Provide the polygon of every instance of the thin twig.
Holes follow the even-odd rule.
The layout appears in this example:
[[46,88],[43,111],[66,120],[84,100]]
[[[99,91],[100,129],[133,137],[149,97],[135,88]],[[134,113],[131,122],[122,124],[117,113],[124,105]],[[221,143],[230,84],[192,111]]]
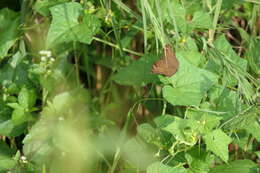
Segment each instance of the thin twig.
[[[93,37],[94,40],[101,42],[117,49],[119,49],[119,46],[110,42],[107,41],[99,38],[97,37]],[[122,48],[123,51],[133,54],[134,55],[141,56],[145,55],[142,53],[136,52],[132,50],[126,48]]]

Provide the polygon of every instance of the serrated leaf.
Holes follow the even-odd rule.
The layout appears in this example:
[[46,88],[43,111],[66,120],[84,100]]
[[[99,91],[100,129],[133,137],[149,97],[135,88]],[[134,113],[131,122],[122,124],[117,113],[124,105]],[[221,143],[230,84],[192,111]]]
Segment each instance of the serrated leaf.
[[188,145],[194,145],[197,141],[197,137],[196,139],[197,134],[196,131],[193,130],[194,127],[196,127],[196,121],[187,119],[183,119],[178,117],[174,117],[174,121],[162,129],[171,133],[175,138],[177,140]]
[[220,124],[220,120],[223,118],[217,116],[214,114],[209,113],[197,110],[193,110],[189,109],[186,112],[186,114],[187,118],[191,119],[196,120],[196,125],[193,127],[202,134],[204,134],[208,133],[218,126]]
[[130,85],[143,86],[149,83],[155,82],[159,80],[158,79],[156,75],[151,73],[151,70],[152,64],[159,58],[155,55],[151,54],[147,54],[135,61],[128,66],[119,70],[118,71],[117,73],[113,78],[114,81],[122,85]]
[[93,39],[92,36],[97,33],[101,25],[99,19],[95,16],[91,14],[85,14],[83,18],[83,19],[82,23],[81,23],[76,26],[72,28],[70,32],[66,32],[63,36],[61,36],[63,40],[67,42],[72,41],[78,41],[82,43],[89,44],[90,44]]
[[225,134],[222,130],[218,129],[217,129],[205,135],[203,138],[206,144],[207,148],[207,150],[209,150],[211,151],[218,156],[224,161],[227,162],[229,157],[228,152],[228,144],[230,144],[232,140],[230,137]]
[[63,43],[68,43],[74,41],[78,41],[82,43],[90,44],[93,38],[91,37],[98,32],[101,25],[99,19],[94,15],[86,13],[83,17],[80,23],[78,17],[83,14],[83,10],[82,6],[78,3],[74,2],[69,2],[71,3],[66,3],[58,5],[55,6],[50,8],[51,13],[53,17],[53,19],[48,33],[47,40],[47,45],[49,46],[58,44]]
[[184,168],[180,166],[178,167],[172,167],[164,164],[160,162],[156,162],[150,165],[149,166],[147,169],[147,173],[187,173],[187,170]]
[[193,105],[198,106],[206,93],[211,87],[213,84],[217,82],[217,76],[214,74],[210,72],[196,67],[192,65],[184,58],[188,54],[177,54],[177,58],[178,58],[180,64],[177,73],[168,79],[164,77],[160,78],[165,81],[167,82],[164,82],[172,85],[166,85],[163,89],[163,95],[166,100],[173,105],[178,105],[189,106]]
[[61,38],[65,33],[67,33],[71,32],[72,28],[78,25],[78,18],[82,12],[82,7],[79,3],[73,2],[69,2],[71,3],[66,3],[57,5],[50,8],[51,13],[53,18],[48,32],[47,39],[47,44],[49,48],[52,44],[56,44],[67,41],[65,37]]

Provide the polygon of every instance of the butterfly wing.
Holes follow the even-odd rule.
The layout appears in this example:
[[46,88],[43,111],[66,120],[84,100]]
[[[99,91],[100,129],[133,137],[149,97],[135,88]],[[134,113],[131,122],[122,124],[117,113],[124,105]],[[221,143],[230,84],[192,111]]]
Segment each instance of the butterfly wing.
[[179,65],[179,63],[170,45],[166,45],[164,49],[164,53],[162,59],[154,63],[152,67],[152,72],[156,74],[161,74],[166,76],[169,77],[176,73]]

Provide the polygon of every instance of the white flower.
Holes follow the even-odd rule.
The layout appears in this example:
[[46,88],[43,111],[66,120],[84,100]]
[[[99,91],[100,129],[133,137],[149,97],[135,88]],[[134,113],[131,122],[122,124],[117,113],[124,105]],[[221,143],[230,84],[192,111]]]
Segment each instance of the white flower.
[[47,57],[51,57],[52,55],[51,51],[46,51],[46,53]]
[[52,54],[51,51],[47,50],[42,50],[38,52],[40,53],[38,54],[43,55],[49,57],[51,57]]
[[28,163],[27,158],[25,156],[21,156],[20,158],[22,163]]
[[46,61],[46,57],[44,56],[42,56],[41,59],[41,61]]
[[63,117],[59,117],[58,119],[59,121],[63,121],[65,119]]
[[44,55],[46,53],[44,52],[46,51],[43,50],[39,51],[40,56],[41,55]]
[[53,62],[56,60],[53,58],[51,58],[50,61]]

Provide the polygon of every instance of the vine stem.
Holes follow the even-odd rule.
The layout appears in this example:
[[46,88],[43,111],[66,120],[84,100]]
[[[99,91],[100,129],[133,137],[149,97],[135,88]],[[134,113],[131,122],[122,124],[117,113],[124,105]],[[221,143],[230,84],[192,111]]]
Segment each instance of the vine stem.
[[[101,39],[97,37],[93,37],[93,39],[100,42],[108,45],[117,49],[120,49],[118,45],[112,43],[105,40]],[[145,55],[142,53],[136,52],[132,50],[126,48],[122,48],[123,51],[133,54],[134,55],[141,56]]]

